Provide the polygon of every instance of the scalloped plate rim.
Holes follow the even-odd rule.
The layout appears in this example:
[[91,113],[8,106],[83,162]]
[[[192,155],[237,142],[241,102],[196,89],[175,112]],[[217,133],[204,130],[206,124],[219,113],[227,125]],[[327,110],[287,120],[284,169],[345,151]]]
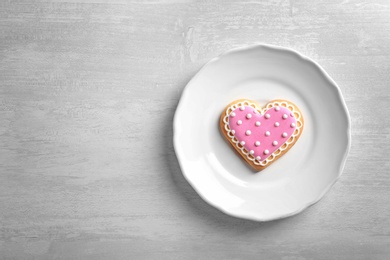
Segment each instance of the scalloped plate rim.
[[[266,221],[271,221],[285,218],[296,215],[320,201],[325,195],[339,179],[341,176],[345,166],[347,157],[351,147],[351,119],[344,99],[342,95],[340,87],[337,84],[321,66],[317,62],[293,49],[288,47],[284,47],[270,44],[260,43],[254,43],[256,44],[246,45],[234,48],[224,52],[216,57],[210,60],[202,66],[200,70],[196,73],[186,85],[182,93],[174,115],[173,124],[173,144],[180,168],[184,177],[191,186],[204,201],[226,214],[235,217],[255,221],[265,222]],[[254,216],[249,214],[245,214],[235,211],[231,211],[221,206],[210,201],[205,194],[200,191],[187,175],[183,163],[183,159],[182,157],[177,134],[179,126],[178,117],[178,112],[181,110],[184,103],[184,98],[188,95],[189,87],[188,87],[202,72],[206,67],[222,58],[224,55],[251,49],[253,48],[267,48],[294,54],[303,61],[308,62],[315,66],[334,88],[345,113],[347,120],[347,146],[340,164],[338,173],[336,178],[322,191],[318,197],[294,211],[281,215],[277,215],[269,217]]]

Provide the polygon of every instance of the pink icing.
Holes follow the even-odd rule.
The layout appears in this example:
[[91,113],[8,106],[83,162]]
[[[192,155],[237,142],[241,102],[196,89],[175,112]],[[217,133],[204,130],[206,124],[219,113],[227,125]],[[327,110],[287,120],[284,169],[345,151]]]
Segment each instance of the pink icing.
[[[229,115],[229,128],[235,131],[234,135],[238,140],[240,142],[245,141],[244,148],[249,152],[254,151],[253,155],[255,158],[259,156],[261,157],[260,161],[264,161],[289,139],[296,129],[296,119],[292,112],[289,109],[282,106],[278,107],[273,107],[267,110],[264,115],[260,114],[252,107],[244,106],[244,110],[237,108]],[[257,141],[261,142],[259,146],[254,145]],[[256,126],[256,122],[260,122],[260,126]],[[283,137],[283,133],[287,133],[287,137]],[[241,125],[236,123],[241,120]],[[251,114],[251,117],[246,115]],[[274,124],[278,122],[280,124]]]

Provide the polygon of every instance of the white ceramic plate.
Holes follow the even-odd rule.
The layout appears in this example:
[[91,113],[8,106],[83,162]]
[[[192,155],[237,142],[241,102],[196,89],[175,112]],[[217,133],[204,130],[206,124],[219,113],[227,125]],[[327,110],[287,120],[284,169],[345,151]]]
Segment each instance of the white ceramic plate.
[[[339,88],[320,66],[313,61],[292,50],[268,45],[258,45],[232,50],[206,64],[186,86],[176,111],[174,122],[174,147],[184,176],[204,200],[227,214],[237,217],[260,221],[267,221],[282,218],[296,214],[321,199],[340,176],[342,172],[350,144],[350,118]],[[226,105],[235,100],[244,98],[257,101],[260,106],[273,99],[287,99],[296,104],[301,110],[305,120],[305,125],[302,135],[293,148],[276,162],[260,172],[254,173],[223,138],[219,131],[219,117]]]

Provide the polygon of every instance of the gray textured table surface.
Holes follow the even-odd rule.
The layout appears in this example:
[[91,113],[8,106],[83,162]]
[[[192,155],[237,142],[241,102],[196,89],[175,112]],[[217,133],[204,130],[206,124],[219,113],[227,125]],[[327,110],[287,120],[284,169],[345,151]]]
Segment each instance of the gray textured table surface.
[[[74,0],[54,1],[26,1],[0,1],[0,258],[75,259],[196,258],[360,259],[389,259],[390,255],[390,122],[389,109],[376,113],[390,104],[390,1],[279,1],[255,2],[235,1],[230,3],[177,1]],[[172,146],[172,119],[181,93],[187,82],[205,62],[230,48],[260,42],[291,47],[318,61],[339,85],[343,93],[352,118],[352,146],[342,178],[322,200],[299,215],[278,221],[260,223],[233,218],[222,213],[205,203],[183,178]],[[143,126],[143,121],[149,121],[148,128]]]

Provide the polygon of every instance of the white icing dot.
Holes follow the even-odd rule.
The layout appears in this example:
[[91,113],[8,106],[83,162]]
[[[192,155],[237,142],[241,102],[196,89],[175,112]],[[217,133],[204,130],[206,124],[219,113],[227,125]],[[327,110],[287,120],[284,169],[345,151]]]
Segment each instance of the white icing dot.
[[258,120],[255,124],[256,126],[260,126],[261,124]]
[[285,132],[281,135],[285,138],[287,137],[287,133]]
[[268,119],[271,117],[270,114],[265,114],[265,118]]
[[279,105],[278,107],[277,105],[275,108],[275,111],[279,111],[280,109]]
[[253,156],[254,152],[253,150],[252,150],[250,150],[250,154],[252,154]]
[[241,141],[240,143],[241,145],[245,145],[245,141]]
[[269,150],[265,149],[267,150],[263,150],[265,151],[263,152],[265,155],[269,154]]
[[273,147],[274,146],[278,145],[278,142],[277,141],[273,141],[272,145],[273,143]]
[[231,117],[235,117],[236,116],[235,112],[233,112],[229,115],[231,115]]
[[240,121],[239,119],[237,122],[238,125],[241,125],[242,123],[241,119]]
[[245,110],[245,108],[246,107],[242,106],[239,108],[241,111]]
[[251,135],[251,131],[249,130],[247,130],[246,133],[247,136]]
[[235,130],[231,130],[231,133],[234,135],[235,134]]
[[260,146],[260,141],[256,141],[255,144],[256,147]]
[[290,116],[293,117],[294,116],[293,113],[290,113]]
[[246,116],[247,119],[250,119],[252,116],[249,112]]
[[283,119],[287,119],[288,117],[288,115],[287,114],[283,114],[282,118],[283,116]]
[[270,136],[270,132],[268,131],[266,131],[265,134],[266,136]]
[[275,122],[274,126],[277,127],[280,125],[279,122]]
[[291,125],[291,128],[294,128],[296,126],[295,123],[291,123],[290,127]]
[[256,158],[257,161],[260,161],[261,159],[260,155],[259,157],[258,155]]

